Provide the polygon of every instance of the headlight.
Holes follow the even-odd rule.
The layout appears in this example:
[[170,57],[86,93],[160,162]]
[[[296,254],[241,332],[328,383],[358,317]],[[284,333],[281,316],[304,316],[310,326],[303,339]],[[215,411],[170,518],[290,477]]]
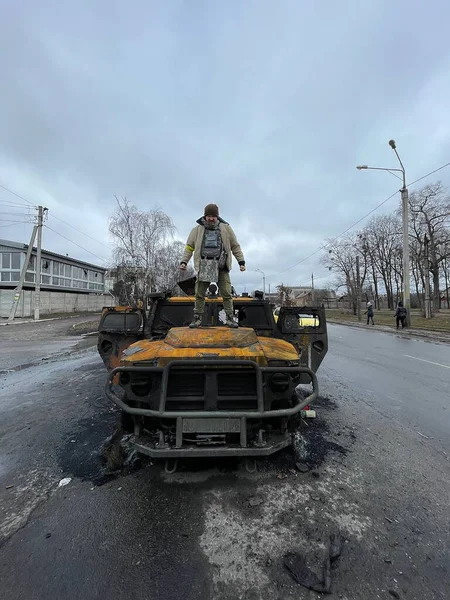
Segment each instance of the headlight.
[[274,392],[284,392],[289,388],[291,380],[289,373],[283,373],[273,373],[270,377],[269,384],[271,388]]

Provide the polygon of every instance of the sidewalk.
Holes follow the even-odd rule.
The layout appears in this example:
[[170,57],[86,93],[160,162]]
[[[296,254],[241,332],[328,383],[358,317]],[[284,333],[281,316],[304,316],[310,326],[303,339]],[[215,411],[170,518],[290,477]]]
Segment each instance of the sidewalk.
[[404,337],[414,337],[432,339],[435,341],[443,343],[450,343],[450,333],[445,332],[411,328],[399,329],[384,325],[367,325],[364,323],[360,323],[352,321],[348,321],[337,319],[327,318],[327,323],[349,326],[357,328],[400,335]]
[[0,317],[0,326],[19,325],[27,324],[32,323],[39,323],[52,321],[66,319],[72,319],[82,317],[90,317],[94,318],[101,315],[100,311],[97,313],[87,312],[86,313],[66,314],[55,314],[55,316],[48,315],[44,316],[40,319],[36,320],[30,317],[22,318],[17,317],[10,323],[8,323],[8,318],[4,317]]

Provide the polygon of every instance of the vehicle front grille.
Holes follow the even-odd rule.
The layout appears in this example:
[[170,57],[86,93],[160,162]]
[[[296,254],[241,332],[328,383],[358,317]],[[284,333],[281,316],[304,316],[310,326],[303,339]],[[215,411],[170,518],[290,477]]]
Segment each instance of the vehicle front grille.
[[213,368],[199,370],[174,367],[170,370],[166,402],[166,410],[170,411],[193,410],[206,410],[210,411],[219,410],[257,410],[257,402],[256,370],[252,369],[233,369]]

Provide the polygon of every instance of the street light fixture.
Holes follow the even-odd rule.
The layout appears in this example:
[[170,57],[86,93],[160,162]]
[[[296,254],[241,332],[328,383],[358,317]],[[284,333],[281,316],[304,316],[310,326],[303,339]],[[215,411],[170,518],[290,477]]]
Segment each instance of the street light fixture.
[[263,276],[263,297],[265,300],[265,273],[260,269],[258,268],[254,270],[258,272],[260,272]]
[[408,190],[406,186],[406,180],[405,169],[396,148],[396,144],[394,140],[390,140],[389,144],[395,153],[401,167],[400,169],[393,169],[372,167],[365,165],[360,165],[356,167],[359,170],[382,170],[390,172],[401,172],[403,185],[401,189],[402,211],[403,237],[403,302],[408,314],[406,318],[408,328],[411,326],[410,297],[409,243],[408,228]]

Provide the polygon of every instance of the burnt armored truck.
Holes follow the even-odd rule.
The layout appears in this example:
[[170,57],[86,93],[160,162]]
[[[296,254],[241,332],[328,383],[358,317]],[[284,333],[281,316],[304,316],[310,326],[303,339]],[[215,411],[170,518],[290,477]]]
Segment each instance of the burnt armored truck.
[[[234,297],[236,329],[226,327],[221,297],[207,297],[202,325],[199,329],[189,329],[188,324],[193,320],[194,298],[190,296],[150,295],[148,308],[116,307],[103,309],[99,327],[98,350],[109,373],[105,389],[107,397],[121,409],[123,426],[134,433],[136,451],[152,456],[163,458],[228,456],[257,457],[271,454],[292,443],[292,435],[298,427],[302,408],[314,402],[318,395],[317,370],[327,352],[327,334],[324,308],[281,307],[275,320],[272,305],[258,293],[253,296]],[[301,384],[309,384],[308,391],[300,395],[295,389]]]

